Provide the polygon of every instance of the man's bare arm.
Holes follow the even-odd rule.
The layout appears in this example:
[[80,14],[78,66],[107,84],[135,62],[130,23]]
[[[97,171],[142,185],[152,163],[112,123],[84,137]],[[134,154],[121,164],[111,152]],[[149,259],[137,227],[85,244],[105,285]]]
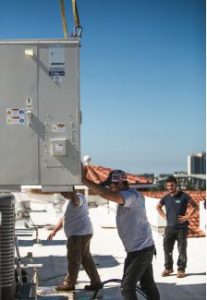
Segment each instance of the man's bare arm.
[[97,184],[93,182],[86,178],[86,172],[87,172],[86,168],[83,168],[82,181],[82,182],[90,188],[93,192],[97,194],[103,198],[107,200],[109,200],[117,203],[118,204],[124,204],[124,199],[121,194],[117,192],[113,192],[108,189],[104,187],[99,184]]
[[196,212],[197,209],[198,211],[198,206],[197,202],[196,202],[191,198],[189,202],[189,205],[190,203],[192,207],[189,210],[188,208],[188,213],[186,215],[182,216],[181,215],[179,216],[178,217],[179,222],[182,223],[189,220],[192,215]]
[[63,226],[64,218],[60,218],[59,221],[52,231],[49,235],[47,239],[49,240],[53,240],[52,239],[56,234]]
[[161,217],[164,217],[162,218],[166,219],[166,215],[162,207],[164,206],[159,202],[157,206],[156,207],[157,210]]

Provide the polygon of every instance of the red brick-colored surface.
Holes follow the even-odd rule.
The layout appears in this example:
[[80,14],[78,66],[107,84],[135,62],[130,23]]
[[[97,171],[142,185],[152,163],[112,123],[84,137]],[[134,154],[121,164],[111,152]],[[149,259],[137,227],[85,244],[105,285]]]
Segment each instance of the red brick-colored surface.
[[[189,220],[189,232],[188,236],[191,237],[201,237],[206,235],[206,233],[202,230],[199,228],[200,220],[200,215],[199,210],[194,213],[194,214]],[[200,201],[204,201],[205,197],[206,197],[205,192],[206,191],[188,191],[187,193],[191,196],[193,200],[197,202],[199,206]],[[189,204],[188,209],[191,207]]]
[[[112,170],[111,168],[107,168],[100,166],[88,165],[87,168],[87,178],[97,183],[99,183],[105,180],[108,176],[108,175]],[[127,179],[130,185],[131,184],[152,184],[152,180],[143,176],[140,176],[129,173],[127,173]]]

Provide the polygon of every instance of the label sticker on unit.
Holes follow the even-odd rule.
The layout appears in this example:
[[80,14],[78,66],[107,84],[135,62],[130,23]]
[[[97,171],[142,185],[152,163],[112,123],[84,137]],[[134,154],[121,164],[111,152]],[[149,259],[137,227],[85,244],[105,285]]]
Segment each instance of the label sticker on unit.
[[55,147],[55,152],[58,152],[56,153],[61,152],[59,153],[63,152],[64,149],[64,145],[60,144],[56,144]]
[[62,77],[65,76],[65,50],[64,45],[58,44],[54,44],[49,46],[49,76],[51,77],[53,81],[58,81],[58,82],[62,81]]
[[32,98],[28,97],[27,99],[26,97],[26,107],[32,107]]
[[52,124],[51,129],[52,132],[59,132],[60,133],[61,132],[62,133],[66,131],[66,125],[63,123],[57,122],[59,123]]
[[24,125],[25,123],[25,109],[23,108],[7,108],[6,111],[6,124],[13,125]]

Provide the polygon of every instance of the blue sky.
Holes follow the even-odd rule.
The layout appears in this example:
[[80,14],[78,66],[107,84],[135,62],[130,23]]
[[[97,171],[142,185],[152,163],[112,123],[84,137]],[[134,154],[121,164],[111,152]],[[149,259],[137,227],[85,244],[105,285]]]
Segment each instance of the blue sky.
[[[82,155],[89,154],[92,158],[92,164],[115,168],[121,168],[127,171],[136,173],[151,172],[156,174],[183,170],[187,171],[187,154],[205,151],[205,0],[199,0],[94,0],[77,0],[81,24],[83,28],[83,35],[81,41],[80,72],[81,108],[83,115],[83,122],[81,132],[81,143]],[[0,0],[0,39],[63,38],[63,33],[58,0],[24,0],[12,1]],[[68,27],[71,32],[74,25],[72,13],[71,0],[65,0]]]

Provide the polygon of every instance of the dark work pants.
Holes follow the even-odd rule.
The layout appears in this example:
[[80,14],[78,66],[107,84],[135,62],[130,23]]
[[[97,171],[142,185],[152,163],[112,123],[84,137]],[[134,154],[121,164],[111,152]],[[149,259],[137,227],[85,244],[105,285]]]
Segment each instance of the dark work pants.
[[136,286],[139,281],[141,286],[145,292],[148,300],[159,300],[160,298],[158,289],[154,281],[153,275],[152,262],[153,255],[155,250],[154,246],[141,250],[127,253],[127,256],[125,260],[124,272],[122,280],[121,289],[122,295],[124,300],[137,300],[138,298],[136,291]]
[[166,270],[167,269],[173,269],[173,252],[175,241],[177,241],[178,251],[179,254],[177,262],[178,270],[183,271],[185,271],[185,269],[187,265],[187,236],[188,230],[187,228],[183,228],[177,229],[169,227],[166,227],[165,231],[164,242],[165,265]]
[[81,264],[89,277],[92,285],[96,284],[100,282],[100,278],[96,268],[96,266],[91,255],[90,250],[90,243],[92,236],[93,235],[87,235],[83,236],[72,236],[68,238],[67,243],[67,248],[68,270],[68,275],[65,279],[68,285],[73,286],[75,286],[77,279],[80,267]]

